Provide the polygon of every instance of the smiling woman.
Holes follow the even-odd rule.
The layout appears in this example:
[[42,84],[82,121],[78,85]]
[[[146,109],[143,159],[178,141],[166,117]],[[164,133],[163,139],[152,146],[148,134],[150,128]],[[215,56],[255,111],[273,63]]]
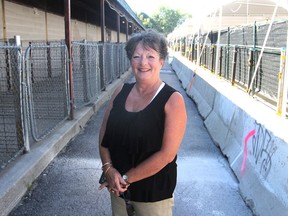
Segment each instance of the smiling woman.
[[186,126],[186,113],[184,101],[182,95],[176,90],[160,79],[160,71],[167,55],[167,42],[164,36],[154,31],[149,30],[134,34],[128,41],[125,48],[129,60],[132,66],[132,70],[137,82],[132,83],[125,83],[118,89],[114,93],[108,107],[101,127],[99,139],[99,150],[103,166],[103,171],[107,181],[101,184],[100,189],[107,187],[111,194],[111,202],[113,215],[127,215],[125,211],[131,213],[131,206],[133,207],[137,216],[171,216],[174,203],[173,194],[177,180],[177,167],[176,162],[178,149],[179,149]]

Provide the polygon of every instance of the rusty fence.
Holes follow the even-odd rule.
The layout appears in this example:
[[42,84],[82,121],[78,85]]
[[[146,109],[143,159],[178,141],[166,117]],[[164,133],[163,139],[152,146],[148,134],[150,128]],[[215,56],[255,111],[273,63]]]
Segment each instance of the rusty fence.
[[[29,151],[30,146],[40,141],[68,118],[70,110],[69,79],[69,61],[67,47],[63,41],[52,41],[50,42],[32,42],[25,48],[8,43],[0,44],[0,171],[11,161],[20,155]],[[124,51],[125,44],[119,43],[102,43],[82,41],[72,43],[72,56],[74,109],[78,109],[97,100],[102,91],[114,80],[120,77],[129,67],[129,62]]]

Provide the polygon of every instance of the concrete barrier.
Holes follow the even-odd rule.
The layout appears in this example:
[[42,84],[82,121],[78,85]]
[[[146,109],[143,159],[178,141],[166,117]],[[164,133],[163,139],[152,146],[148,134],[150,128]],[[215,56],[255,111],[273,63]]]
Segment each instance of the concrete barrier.
[[195,102],[201,115],[204,119],[204,123],[214,142],[227,157],[231,167],[239,181],[239,188],[244,199],[255,215],[268,216],[274,215],[281,216],[288,216],[288,121],[276,115],[276,112],[263,103],[252,97],[242,90],[234,87],[226,81],[217,77],[209,71],[196,66],[191,63],[187,63],[187,59],[179,55],[174,55],[171,64],[179,78],[185,91]]
[[197,105],[198,109],[200,113],[203,118],[206,118],[208,115],[212,110],[213,103],[216,91],[215,89],[211,88],[206,88],[204,84],[203,83],[203,79],[200,79],[197,75],[197,70],[196,66],[191,63],[190,60],[188,63],[187,61],[182,63],[181,61],[174,57],[171,63],[173,69],[176,73],[179,79],[182,84],[182,87],[186,90],[187,94],[191,97]]

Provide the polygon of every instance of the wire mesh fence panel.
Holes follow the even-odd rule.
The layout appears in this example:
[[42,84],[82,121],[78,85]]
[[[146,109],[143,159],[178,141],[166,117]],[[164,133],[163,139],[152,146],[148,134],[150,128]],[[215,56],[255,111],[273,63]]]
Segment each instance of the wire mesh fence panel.
[[20,80],[21,78],[21,52],[19,47],[13,46],[7,46],[1,45],[0,48],[0,167],[2,168],[12,159],[23,150],[24,144],[23,129],[21,115],[21,99],[22,101],[21,92]]
[[89,101],[95,100],[99,95],[101,91],[100,80],[100,76],[99,57],[99,53],[98,46],[97,44],[93,45],[94,44],[89,44],[88,49],[86,55],[88,58],[86,59],[89,59],[89,63],[87,68],[88,80],[89,87],[88,91],[88,95]]
[[[269,51],[269,49],[265,49],[264,53],[263,54],[257,71],[256,72],[254,83],[255,92],[260,94],[268,99],[272,99],[271,100],[276,102],[278,93],[278,76],[280,69],[280,54],[281,56],[280,50],[274,50]],[[260,50],[258,50],[257,52],[256,50],[255,65],[257,62],[260,54]],[[255,72],[254,70],[253,73]]]
[[247,64],[249,56],[248,55],[248,49],[245,47],[238,47],[237,53],[238,52],[235,64],[236,64],[235,69],[235,83],[243,87],[246,86],[246,89],[248,86],[248,73],[249,71],[248,64]]
[[125,44],[113,43],[104,43],[89,42],[83,41],[85,42],[73,42],[72,49],[72,54],[73,80],[74,104],[75,108],[79,108],[95,100],[106,86],[114,80],[120,77],[121,74],[125,72],[128,68],[127,64],[129,64],[124,50]]
[[104,59],[105,65],[105,84],[107,85],[113,81],[113,75],[114,69],[113,60],[112,43],[107,43],[106,42],[104,51],[105,61]]
[[124,48],[123,44],[119,44],[119,73],[122,74],[125,72],[125,57],[126,57]]
[[[253,46],[254,42],[253,41],[253,26],[246,26],[244,27],[236,27],[231,29],[230,32],[230,44],[234,45],[243,46]],[[227,38],[226,39],[227,41]]]
[[100,89],[103,90],[106,88],[105,73],[105,64],[104,59],[105,61],[104,54],[104,50],[105,44],[103,43],[99,43],[98,46],[99,61],[100,83]]
[[[0,43],[0,164],[1,170],[10,161],[25,150],[27,146],[41,140],[57,126],[68,118],[70,106],[69,95],[68,54],[66,46],[62,41],[53,41],[49,42],[30,42],[23,56],[20,47],[12,46],[6,43]],[[125,44],[88,42],[73,42],[72,47],[73,87],[75,99],[74,104],[76,108],[91,102],[95,101],[101,92],[110,83],[117,78],[128,69],[129,63],[124,50]],[[22,71],[22,64],[24,67]]]
[[[281,69],[284,68],[281,62],[285,56],[281,56],[281,50],[287,50],[287,39],[288,19],[276,21],[271,25],[271,30],[269,23],[257,23],[247,26],[233,26],[233,28],[222,29],[219,35],[219,31],[210,32],[208,36],[204,50],[199,59],[199,47],[203,46],[203,41],[194,40],[199,36],[195,35],[190,40],[191,54],[188,59],[196,63],[200,58],[200,64],[225,79],[249,91],[249,94],[256,94],[267,102],[273,105],[277,105],[280,93],[285,90],[283,84],[281,85],[280,79],[282,78]],[[178,51],[176,47],[180,45],[179,38],[174,45],[173,41],[174,51]],[[214,47],[214,54],[211,54],[211,47]],[[287,91],[283,93],[288,98]],[[255,74],[256,65],[258,67]],[[259,64],[257,59],[260,59]],[[263,50],[263,54],[260,54]]]
[[202,60],[202,64],[206,69],[207,67],[208,62],[207,64],[207,62],[209,57],[207,56],[208,52],[207,53],[208,47],[209,46],[204,45],[206,46],[202,45],[204,46],[201,46]]
[[[233,29],[230,33],[230,44],[225,46],[225,54],[224,58],[225,64],[225,71],[221,71],[225,73],[225,78],[231,80],[231,74],[233,59],[230,57],[234,56],[230,47],[236,45],[241,47],[238,51],[236,62],[236,74],[235,79],[237,83],[248,87],[249,68],[248,61],[249,58],[248,53],[248,49],[252,47],[256,47],[255,55],[253,61],[251,78],[253,76],[255,67],[260,56],[260,53],[266,36],[268,38],[267,43],[260,61],[258,70],[256,71],[255,78],[253,81],[253,92],[275,102],[277,101],[278,81],[278,77],[280,62],[280,47],[286,47],[287,21],[285,22],[276,22],[272,24],[271,32],[267,35],[269,25],[247,26],[249,27],[237,28]],[[228,39],[228,33],[223,33],[224,38],[220,41],[224,42],[226,37]],[[270,46],[274,48],[269,48]]]
[[222,52],[221,51],[222,58],[220,60],[220,64],[223,66],[220,68],[218,68],[222,70],[220,72],[222,77],[227,78],[227,73],[226,75],[227,69],[227,64],[228,60],[227,57],[228,59],[227,52],[227,46],[223,46],[221,50]]
[[235,47],[229,46],[226,47],[225,65],[225,78],[230,81],[231,81],[232,75],[232,70],[233,58],[233,54]]
[[72,54],[73,82],[74,100],[74,104],[75,108],[79,108],[97,99],[101,91],[101,79],[100,75],[99,52],[99,47],[97,43],[86,42],[82,43],[77,42],[73,42],[72,49]]
[[207,54],[206,52],[207,58],[207,66],[206,64],[207,69],[208,69],[213,72],[214,72],[214,64],[213,66],[215,58],[214,57],[214,46],[209,44],[208,46],[207,44]]
[[25,73],[26,81],[28,88],[29,108],[31,132],[31,137],[36,141],[42,138],[46,135],[60,123],[68,117],[69,109],[68,72],[67,62],[68,62],[66,46],[58,42],[43,43],[39,42],[35,43],[31,43],[27,49],[25,55],[25,66],[26,64]]
[[[279,22],[274,22],[268,35],[268,39],[266,43],[266,47],[276,47],[280,48],[282,47],[286,47],[287,39],[287,26],[288,22],[286,21],[283,21]],[[269,27],[269,25],[264,23],[265,24],[260,24],[256,26],[256,46],[263,46],[265,38],[267,34]]]
[[121,44],[122,49],[121,49],[123,54],[122,56],[122,60],[124,63],[124,68],[123,73],[129,70],[130,66],[130,62],[126,54],[125,48],[125,44]]
[[113,44],[112,45],[112,51],[113,67],[113,80],[114,80],[120,77],[119,62],[119,44],[115,44],[117,43]]

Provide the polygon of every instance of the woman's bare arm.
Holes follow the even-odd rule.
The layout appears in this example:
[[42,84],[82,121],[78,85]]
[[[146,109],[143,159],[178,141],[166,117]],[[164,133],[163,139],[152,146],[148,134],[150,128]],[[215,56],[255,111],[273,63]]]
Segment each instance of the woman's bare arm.
[[[102,146],[102,143],[103,139],[106,129],[107,123],[110,113],[111,110],[113,106],[113,102],[115,98],[119,93],[122,89],[123,85],[118,88],[115,91],[112,96],[108,106],[105,113],[101,126],[99,134],[99,151],[101,160],[103,165],[109,163],[111,163],[111,158],[110,154],[109,149]],[[126,184],[126,183],[122,178],[120,174],[117,170],[113,168],[112,163],[111,165],[107,165],[103,167],[103,172],[106,172],[106,175],[107,181],[100,186],[99,189],[101,189],[107,186],[109,191],[113,190],[119,196],[119,192],[123,192],[127,189],[126,188],[122,186]]]

